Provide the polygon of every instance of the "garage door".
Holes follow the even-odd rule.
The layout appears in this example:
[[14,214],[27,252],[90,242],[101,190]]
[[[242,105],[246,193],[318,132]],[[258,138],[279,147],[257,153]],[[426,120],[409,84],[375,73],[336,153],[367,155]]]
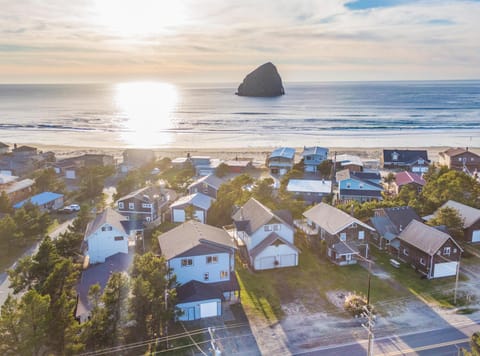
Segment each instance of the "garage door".
[[258,264],[259,268],[257,269],[270,269],[275,267],[275,257],[271,256],[267,256],[269,257],[263,257],[259,259],[259,263]]
[[443,263],[439,263],[435,264],[434,269],[434,273],[433,278],[445,277],[450,276],[455,276],[456,274],[457,266],[457,262],[447,262]]
[[288,255],[284,255],[280,256],[280,266],[295,266],[296,264],[296,255],[294,254],[290,254]]
[[179,209],[173,209],[173,222],[184,222],[185,220],[185,213],[183,210]]
[[210,303],[206,303],[200,304],[200,317],[203,318],[217,316],[217,302],[208,302]]
[[474,232],[473,230],[472,238],[472,242],[480,242],[480,230],[475,230]]

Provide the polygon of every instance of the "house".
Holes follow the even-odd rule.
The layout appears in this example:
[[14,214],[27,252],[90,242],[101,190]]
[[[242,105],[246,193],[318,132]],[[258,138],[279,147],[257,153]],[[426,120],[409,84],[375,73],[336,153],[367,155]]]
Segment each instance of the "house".
[[471,151],[467,148],[451,148],[439,153],[439,164],[446,166],[451,169],[462,171],[466,169],[472,174],[480,171],[480,155],[477,154]]
[[100,286],[100,293],[103,293],[105,287],[112,273],[128,273],[133,261],[133,254],[117,253],[106,258],[104,263],[100,263],[88,266],[89,267],[81,272],[81,276],[76,286],[77,298],[77,304],[75,310],[75,318],[81,323],[88,321],[93,306],[90,302],[89,295],[90,286],[97,284]]
[[90,264],[103,263],[109,257],[119,253],[127,254],[129,247],[129,240],[131,240],[130,246],[134,244],[132,233],[128,220],[122,215],[111,208],[106,208],[104,211],[97,215],[95,219],[88,224],[84,236],[84,255],[88,256],[88,260]]
[[382,164],[384,168],[393,169],[401,168],[402,169],[407,169],[413,172],[419,173],[423,173],[427,171],[430,161],[428,158],[428,154],[426,150],[390,150],[384,149],[382,157]]
[[335,153],[334,161],[334,165],[335,171],[346,169],[353,172],[359,172],[363,171],[364,165],[363,161],[357,156],[348,154],[336,155]]
[[295,152],[295,148],[286,147],[282,147],[274,150],[267,159],[267,165],[271,173],[272,174],[276,174],[283,175],[293,168],[294,164]]
[[29,146],[23,145],[18,147],[15,143],[12,151],[13,155],[18,156],[22,156],[26,157],[29,156],[33,156],[37,155],[37,148]]
[[316,173],[318,170],[318,166],[324,161],[328,158],[328,152],[329,152],[328,148],[318,147],[317,145],[312,147],[304,147],[302,154],[303,161],[304,165],[304,171],[307,173]]
[[116,208],[119,213],[131,221],[140,221],[146,223],[153,222],[161,217],[162,208],[168,203],[168,196],[161,191],[160,188],[154,187],[144,187],[133,192],[118,199],[116,203]]
[[398,172],[395,176],[395,180],[393,184],[396,195],[397,193],[398,195],[403,186],[412,186],[420,193],[426,183],[424,179],[419,175],[415,173],[407,171],[402,172]]
[[329,196],[332,191],[332,182],[328,180],[317,180],[295,179],[290,179],[287,186],[287,191],[293,194],[296,199],[304,200],[308,204],[312,204],[316,203],[321,202],[323,198]]
[[254,198],[250,198],[242,207],[238,209],[232,217],[234,224],[233,235],[239,245],[245,248],[249,259],[250,265],[256,270],[260,270],[296,266],[298,265],[298,257],[299,251],[294,244],[294,229],[292,225],[292,220],[290,212],[284,211],[279,211],[273,212]]
[[16,210],[22,207],[28,202],[32,203],[34,205],[38,206],[42,212],[44,212],[61,209],[64,203],[64,195],[52,192],[42,192],[18,203],[13,206]]
[[403,206],[399,207],[374,209],[374,216],[369,220],[377,232],[379,234],[373,234],[370,242],[376,245],[380,249],[387,249],[391,252],[397,254],[399,247],[399,240],[397,238],[401,231],[413,220],[422,221],[414,209],[408,206]]
[[125,173],[133,169],[137,169],[147,164],[152,162],[156,159],[155,152],[149,149],[127,149],[122,153],[123,157],[123,161],[120,167],[121,172]]
[[357,172],[346,169],[338,172],[337,171],[336,178],[339,187],[338,198],[342,201],[349,201],[353,200],[361,202],[376,200],[382,200],[383,185],[380,185],[381,177],[378,172]]
[[172,219],[172,222],[182,222],[186,221],[186,213],[185,209],[190,206],[194,206],[194,215],[195,219],[206,224],[208,211],[214,199],[200,192],[182,197],[176,201],[170,206]]
[[0,142],[0,155],[5,154],[9,152],[9,145],[6,144],[2,142]]
[[235,273],[235,245],[230,236],[225,230],[190,220],[175,228],[160,235],[158,239],[161,252],[177,281],[180,285],[177,289],[177,308],[182,311],[179,321],[194,320],[222,315],[225,304],[238,302],[240,297],[240,288]]
[[18,176],[24,176],[33,172],[34,170],[46,168],[47,166],[55,161],[55,154],[52,152],[37,152],[37,148],[26,146],[15,147],[11,153],[0,155],[0,172]]
[[464,237],[465,242],[472,243],[476,243],[480,242],[480,210],[460,203],[452,200],[449,200],[440,207],[439,209],[447,207],[457,210],[459,215],[464,221],[463,225]]
[[54,170],[56,174],[60,174],[61,175],[66,179],[70,180],[74,180],[78,178],[78,173],[77,173],[80,168],[78,164],[75,159],[70,158],[69,158],[57,161],[52,164]]
[[459,267],[460,256],[463,250],[461,248],[450,235],[438,229],[424,224],[416,220],[412,220],[399,235],[400,247],[398,257],[401,260],[409,264],[429,279],[442,277],[455,276]]
[[233,160],[227,160],[223,162],[228,168],[229,172],[232,173],[244,173],[253,168],[252,160],[250,159],[237,159]]
[[27,179],[19,180],[17,176],[6,175],[0,174],[0,192],[5,192],[11,203],[15,204],[30,197],[33,191],[35,181],[31,179]]
[[199,176],[214,175],[218,167],[222,162],[221,160],[217,159],[211,159],[210,157],[204,156],[192,156],[191,161],[195,169],[196,175]]
[[357,258],[368,258],[369,254],[368,242],[375,229],[344,212],[326,203],[319,203],[302,214],[306,219],[306,226],[303,230],[312,237],[325,241],[327,246],[327,254],[331,261],[339,265],[347,265],[357,263]]
[[218,191],[220,187],[225,181],[212,174],[205,176],[200,178],[188,186],[188,190],[189,194],[194,194],[200,192],[215,199],[217,198]]

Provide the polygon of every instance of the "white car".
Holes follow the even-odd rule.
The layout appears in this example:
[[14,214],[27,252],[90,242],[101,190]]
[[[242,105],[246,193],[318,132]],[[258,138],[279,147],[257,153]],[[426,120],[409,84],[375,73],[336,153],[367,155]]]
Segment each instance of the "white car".
[[71,213],[80,211],[80,206],[77,204],[72,204],[63,208],[61,211],[65,213]]

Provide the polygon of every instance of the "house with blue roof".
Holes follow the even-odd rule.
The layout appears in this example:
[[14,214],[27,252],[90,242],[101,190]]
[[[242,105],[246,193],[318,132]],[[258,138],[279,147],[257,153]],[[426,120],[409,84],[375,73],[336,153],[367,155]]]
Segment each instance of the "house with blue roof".
[[346,201],[355,200],[359,202],[363,202],[375,200],[382,200],[383,198],[382,193],[384,189],[380,183],[382,178],[378,172],[352,172],[347,169],[337,172],[336,177],[339,189],[338,190],[338,198],[342,201]]
[[283,175],[293,168],[294,164],[295,154],[295,149],[290,147],[282,147],[274,150],[267,159],[267,165],[269,169],[272,174],[276,174]]
[[28,202],[39,207],[41,211],[50,211],[57,210],[62,208],[64,203],[64,195],[62,194],[51,192],[43,192],[20,202],[14,205],[14,209],[18,209],[22,207]]
[[312,147],[304,147],[302,154],[303,161],[304,165],[304,171],[307,173],[315,173],[318,171],[318,167],[323,161],[327,160],[329,151],[328,148],[318,147],[317,145]]

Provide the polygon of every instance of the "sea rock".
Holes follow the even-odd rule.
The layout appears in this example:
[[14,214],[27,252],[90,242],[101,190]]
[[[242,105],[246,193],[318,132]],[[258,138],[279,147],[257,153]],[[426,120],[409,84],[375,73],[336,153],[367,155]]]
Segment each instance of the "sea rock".
[[238,88],[236,95],[254,97],[273,97],[280,96],[285,94],[281,78],[274,64],[269,62],[262,65],[247,75]]

